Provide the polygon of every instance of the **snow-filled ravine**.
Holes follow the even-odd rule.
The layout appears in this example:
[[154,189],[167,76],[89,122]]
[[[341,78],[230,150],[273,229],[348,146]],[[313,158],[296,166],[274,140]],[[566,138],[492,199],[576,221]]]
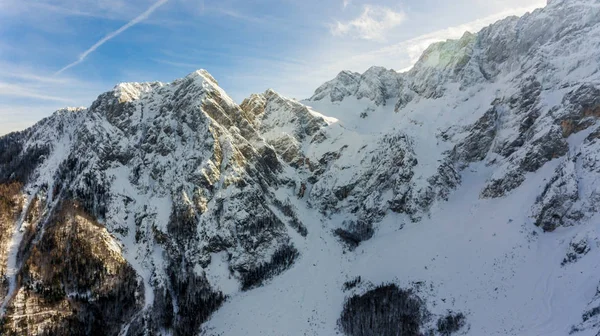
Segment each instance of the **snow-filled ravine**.
[[[301,211],[304,220],[311,224],[306,241],[298,244],[304,254],[291,269],[264,287],[237,295],[223,305],[205,326],[207,335],[281,335],[281,330],[286,330],[286,335],[334,335],[338,333],[337,322],[345,298],[354,293],[343,291],[343,283],[358,276],[372,284],[393,282],[405,287],[418,288],[432,313],[443,315],[447,310],[462,311],[467,315],[468,335],[514,335],[527,336],[550,335],[562,336],[568,334],[572,326],[581,323],[581,307],[585,307],[597,291],[600,269],[600,216],[573,228],[561,228],[552,233],[544,233],[531,222],[530,206],[540,191],[540,185],[552,175],[557,162],[552,162],[538,172],[529,176],[527,182],[513,193],[503,199],[483,200],[477,197],[491,171],[482,164],[473,164],[463,174],[463,183],[447,201],[432,209],[431,216],[420,222],[399,226],[407,220],[400,215],[390,215],[385,218],[375,236],[350,253],[344,253],[339,243],[331,235],[331,223],[311,217],[309,210]],[[576,263],[560,266],[574,236],[587,235],[593,245],[591,252]],[[596,335],[595,329],[577,335]]]

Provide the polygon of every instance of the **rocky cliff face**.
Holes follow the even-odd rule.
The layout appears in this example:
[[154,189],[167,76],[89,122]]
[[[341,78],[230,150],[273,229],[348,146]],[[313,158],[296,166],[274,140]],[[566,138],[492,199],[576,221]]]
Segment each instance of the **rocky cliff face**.
[[[225,253],[230,271],[237,279],[244,279],[269,261],[275,251],[293,249],[284,220],[276,215],[273,188],[286,182],[281,174],[283,167],[275,151],[251,125],[252,120],[220,89],[208,73],[200,71],[170,84],[123,84],[98,98],[89,109],[58,113],[21,135],[25,144],[21,154],[12,156],[10,160],[32,156],[46,168],[38,169],[23,158],[16,166],[25,167],[31,165],[33,173],[18,180],[25,185],[25,208],[36,207],[39,198],[45,200],[40,211],[46,215],[34,223],[17,215],[5,214],[25,232],[20,242],[23,252],[7,267],[19,269],[12,279],[14,289],[6,296],[6,325],[10,330],[61,334],[61,330],[97,330],[102,333],[117,333],[132,323],[143,328],[125,328],[131,334],[147,331],[173,330],[179,334],[195,334],[201,324],[224,299],[219,283],[210,283],[205,274],[213,256]],[[38,286],[54,298],[48,308],[78,306],[78,295],[91,296],[94,311],[62,316],[60,320],[76,321],[46,328],[42,321],[18,329],[13,326],[20,326],[18,308],[39,303],[20,303],[10,297],[19,297],[21,289]],[[106,235],[107,229],[114,235],[110,243],[120,260],[112,260],[111,249],[101,248],[84,255],[85,249],[76,251],[85,264],[71,269],[46,258],[49,252],[66,258],[72,246],[87,243],[82,238]],[[68,202],[76,202],[79,215],[101,223],[86,228],[77,220],[55,234],[49,229],[60,222]],[[7,208],[18,208],[14,190],[19,187],[7,184]],[[87,319],[96,318],[95,313],[106,317],[93,323],[115,325],[114,330],[96,328]],[[78,279],[87,273],[95,278],[74,287],[64,279]],[[11,162],[6,162],[3,172],[11,183],[15,178]],[[45,155],[29,154],[30,150],[38,151],[38,142],[46,143]],[[86,269],[85,260],[93,260],[92,254],[98,258],[97,264]],[[9,137],[5,139],[8,149],[20,145]],[[104,304],[104,294],[115,300],[126,300]],[[49,140],[41,138],[46,133],[60,138]],[[56,267],[63,269],[64,274],[52,275]],[[33,274],[28,274],[34,266],[39,269]],[[63,236],[74,230],[76,236]],[[122,311],[115,311],[112,306],[120,306]],[[113,289],[118,294],[102,292]],[[257,276],[268,276],[266,270]],[[46,251],[37,251],[46,244]],[[132,297],[122,297],[123,291]],[[37,279],[48,272],[47,278]]]
[[[407,330],[445,335],[450,331],[468,334],[551,334],[546,330],[597,332],[596,306],[569,298],[585,296],[579,291],[557,303],[545,299],[564,282],[587,289],[599,276],[582,277],[578,269],[596,269],[589,256],[597,253],[598,157],[600,102],[599,50],[600,4],[595,0],[551,1],[547,7],[520,18],[508,18],[459,40],[437,43],[428,48],[413,69],[403,74],[374,66],[362,75],[345,71],[316,90],[314,97],[298,103],[270,90],[236,104],[206,71],[200,70],[171,83],[125,83],[100,96],[89,108],[61,110],[29,129],[0,138],[0,285],[2,333],[20,335],[282,335],[329,335],[341,330],[336,324],[343,307],[353,310],[347,297],[367,298],[379,288],[394,288],[395,299],[418,302],[419,315]],[[511,307],[524,306],[517,319],[508,313],[486,316],[490,304],[502,311],[501,294]],[[558,319],[553,306],[564,303],[581,311]],[[352,324],[352,334],[368,335],[380,329],[395,334],[387,325],[368,329]],[[389,281],[413,288],[405,292],[391,285],[376,287]],[[524,318],[546,319],[546,323],[528,326]],[[524,292],[537,295],[521,305]],[[537,252],[551,249],[554,257]]]
[[[569,146],[567,139],[572,135],[593,129],[598,118],[599,94],[596,79],[598,64],[592,48],[585,48],[586,43],[597,40],[593,36],[598,30],[598,6],[596,1],[554,1],[545,8],[519,18],[508,18],[486,28],[476,35],[467,33],[460,39],[437,43],[428,48],[415,66],[408,73],[381,72],[371,69],[362,75],[343,72],[335,79],[321,86],[306,103],[320,107],[329,102],[342,107],[344,99],[370,100],[374,106],[382,105],[382,99],[395,104],[397,119],[413,122],[418,118],[437,131],[443,141],[449,142],[450,152],[442,155],[459,168],[474,162],[483,161],[498,168],[481,193],[484,198],[501,197],[523,184],[526,173],[535,172],[547,163],[558,158],[577,155],[575,147],[587,144],[589,140]],[[377,83],[388,82],[394,77],[393,94],[371,96],[356,93],[360,82]],[[440,122],[433,119],[435,114],[425,108],[460,111],[454,114],[454,120]],[[368,107],[360,114],[369,123],[368,110],[375,111],[375,107]],[[471,107],[467,100],[479,100],[476,110],[466,111]],[[539,219],[538,225],[543,225],[544,219]]]

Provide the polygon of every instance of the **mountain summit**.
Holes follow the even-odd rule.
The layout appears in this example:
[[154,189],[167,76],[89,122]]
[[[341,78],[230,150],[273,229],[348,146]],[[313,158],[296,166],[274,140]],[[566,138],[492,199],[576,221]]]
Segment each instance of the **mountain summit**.
[[403,73],[374,66],[362,74],[346,71],[317,89],[312,97],[299,103],[272,90],[252,95],[237,105],[206,70],[200,70],[171,83],[124,83],[99,96],[89,108],[63,109],[26,130],[0,137],[0,329],[3,335],[444,335],[597,335],[600,330],[600,248],[600,228],[597,215],[600,202],[600,2],[596,0],[555,1],[521,18],[510,17],[472,34],[430,46],[411,70]]

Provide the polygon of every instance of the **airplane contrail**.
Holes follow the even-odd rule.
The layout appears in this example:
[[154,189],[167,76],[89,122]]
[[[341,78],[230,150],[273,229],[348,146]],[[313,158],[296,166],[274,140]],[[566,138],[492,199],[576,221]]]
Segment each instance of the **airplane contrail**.
[[164,4],[170,0],[159,0],[144,12],[127,23],[118,29],[110,33],[90,47],[90,48],[83,52],[75,62],[69,64],[56,72],[56,76],[57,75],[78,64],[85,60],[88,55],[93,52],[102,45],[131,27],[144,20],[150,16],[154,11]]

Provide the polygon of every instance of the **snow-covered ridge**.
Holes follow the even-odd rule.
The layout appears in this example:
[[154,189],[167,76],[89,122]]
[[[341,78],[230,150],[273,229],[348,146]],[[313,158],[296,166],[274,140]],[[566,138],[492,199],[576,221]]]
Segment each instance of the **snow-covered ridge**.
[[[493,83],[505,76],[520,69],[536,67],[540,70],[547,66],[562,70],[582,68],[576,61],[590,63],[590,59],[585,57],[584,45],[597,43],[597,38],[585,38],[594,35],[593,31],[599,21],[599,3],[595,0],[576,0],[574,1],[551,1],[546,8],[536,10],[521,17],[509,17],[485,28],[476,34],[467,33],[460,39],[437,43],[429,47],[412,69],[405,73],[400,73],[379,68],[372,68],[363,74],[342,71],[337,77],[317,89],[309,101],[318,101],[322,100],[338,102],[350,96],[369,99],[379,105],[384,104],[384,99],[393,99],[397,110],[401,110],[411,99],[442,97],[444,84],[457,83],[465,90],[476,84]],[[551,59],[562,62],[559,64],[543,64]],[[385,83],[386,93],[382,94],[380,83]],[[359,86],[368,91],[357,92]],[[585,48],[590,53],[596,48]],[[583,74],[571,74],[576,78]],[[390,81],[395,83],[389,86]],[[593,60],[592,54],[588,54]]]

